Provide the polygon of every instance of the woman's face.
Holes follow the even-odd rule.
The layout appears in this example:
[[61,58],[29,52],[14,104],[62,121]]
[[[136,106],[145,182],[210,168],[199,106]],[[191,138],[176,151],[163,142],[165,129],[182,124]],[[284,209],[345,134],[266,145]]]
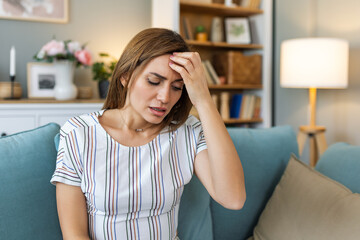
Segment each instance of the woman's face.
[[181,96],[184,83],[179,73],[175,72],[169,67],[170,55],[168,54],[157,57],[150,61],[144,69],[130,85],[125,106],[130,108],[136,114],[141,117],[146,121],[153,124],[160,124],[180,98]]

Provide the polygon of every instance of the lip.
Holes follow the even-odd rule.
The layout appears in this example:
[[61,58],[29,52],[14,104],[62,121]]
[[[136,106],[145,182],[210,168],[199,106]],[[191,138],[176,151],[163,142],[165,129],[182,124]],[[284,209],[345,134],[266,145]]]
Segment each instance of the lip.
[[167,111],[167,109],[162,107],[149,107],[149,110],[155,115],[161,117],[165,115]]

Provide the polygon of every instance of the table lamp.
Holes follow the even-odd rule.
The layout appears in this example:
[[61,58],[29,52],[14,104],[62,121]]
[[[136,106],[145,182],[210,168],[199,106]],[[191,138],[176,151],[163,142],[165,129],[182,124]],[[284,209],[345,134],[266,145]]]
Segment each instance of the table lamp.
[[308,126],[300,126],[298,135],[299,153],[301,156],[306,140],[308,136],[310,140],[310,166],[315,166],[319,156],[326,150],[327,146],[325,136],[325,126],[316,126],[316,88],[322,88],[329,89],[346,88],[348,83],[348,63],[349,45],[347,41],[341,39],[329,38],[302,38],[283,41],[281,45],[280,66],[280,86],[288,88],[309,88],[310,116],[310,121]]

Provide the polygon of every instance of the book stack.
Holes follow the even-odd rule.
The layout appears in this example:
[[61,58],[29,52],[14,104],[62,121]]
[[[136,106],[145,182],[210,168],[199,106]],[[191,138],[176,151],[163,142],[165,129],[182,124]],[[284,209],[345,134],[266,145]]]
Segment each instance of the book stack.
[[230,110],[230,118],[239,119],[256,119],[260,118],[261,106],[261,97],[257,96],[253,94],[234,94],[231,101]]
[[218,75],[213,66],[209,60],[206,60],[202,61],[202,66],[203,64],[204,71],[208,84],[211,85],[221,84],[220,79]]

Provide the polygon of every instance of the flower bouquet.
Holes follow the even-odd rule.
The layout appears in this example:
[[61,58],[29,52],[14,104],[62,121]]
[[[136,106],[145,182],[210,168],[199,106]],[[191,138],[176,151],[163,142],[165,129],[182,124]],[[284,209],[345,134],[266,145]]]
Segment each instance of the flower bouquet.
[[77,94],[77,86],[73,83],[74,77],[74,71],[75,67],[84,66],[88,66],[92,65],[92,59],[91,54],[85,47],[85,45],[81,46],[79,42],[69,40],[67,41],[63,41],[51,40],[50,42],[46,43],[34,57],[38,61],[53,62],[56,70],[56,77],[54,91],[54,95],[55,99],[60,100],[71,100],[76,98]]
[[75,62],[75,66],[88,66],[92,65],[92,59],[90,51],[85,48],[85,45],[81,45],[79,42],[70,40],[64,41],[51,40],[50,42],[46,43],[34,57],[35,60],[40,61],[54,62],[56,60],[67,60]]

